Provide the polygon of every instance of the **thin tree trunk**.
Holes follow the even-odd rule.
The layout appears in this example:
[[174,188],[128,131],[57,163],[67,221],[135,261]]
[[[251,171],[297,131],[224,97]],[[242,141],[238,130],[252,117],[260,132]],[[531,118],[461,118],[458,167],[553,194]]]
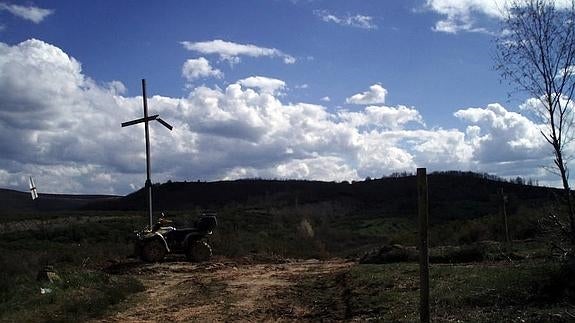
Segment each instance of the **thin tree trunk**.
[[557,157],[557,162],[561,177],[566,199],[567,201],[568,211],[570,230],[570,239],[572,244],[575,244],[575,218],[574,214],[575,210],[573,203],[573,199],[567,177],[567,172],[564,166],[562,156],[560,153]]

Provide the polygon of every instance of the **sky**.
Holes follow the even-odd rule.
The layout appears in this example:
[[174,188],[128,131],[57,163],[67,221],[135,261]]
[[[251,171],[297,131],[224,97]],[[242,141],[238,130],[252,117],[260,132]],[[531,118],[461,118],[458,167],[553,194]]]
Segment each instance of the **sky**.
[[428,171],[455,170],[485,172],[507,178],[525,177],[546,185],[558,185],[557,176],[544,169],[551,164],[551,151],[539,132],[540,126],[524,111],[532,102],[527,94],[517,93],[494,69],[495,44],[506,0],[281,0],[63,1],[0,2],[0,187],[26,191],[29,175],[34,177],[39,192],[72,193],[127,194],[144,186],[146,171],[143,125],[121,128],[120,123],[143,117],[141,80],[146,78],[149,110],[174,126],[172,132],[155,122],[151,123],[152,182],[231,180],[241,178],[270,178],[339,181],[363,180],[426,167]]

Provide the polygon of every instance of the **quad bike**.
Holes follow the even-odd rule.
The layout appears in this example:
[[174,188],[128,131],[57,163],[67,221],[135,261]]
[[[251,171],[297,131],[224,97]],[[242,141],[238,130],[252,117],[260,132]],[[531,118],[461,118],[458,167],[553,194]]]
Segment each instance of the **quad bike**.
[[173,222],[165,218],[163,212],[157,223],[152,226],[136,233],[135,254],[144,261],[149,262],[160,262],[168,253],[181,254],[185,254],[188,261],[198,262],[207,261],[212,255],[212,251],[210,246],[207,242],[207,238],[217,226],[217,222],[216,215],[212,213],[203,213],[192,228],[176,228],[169,225]]

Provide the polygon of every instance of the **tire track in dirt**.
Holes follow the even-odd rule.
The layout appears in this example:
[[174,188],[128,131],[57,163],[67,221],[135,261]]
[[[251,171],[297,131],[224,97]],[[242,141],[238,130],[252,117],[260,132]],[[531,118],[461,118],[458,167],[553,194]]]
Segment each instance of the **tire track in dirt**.
[[140,279],[146,287],[146,291],[135,296],[127,302],[130,306],[97,322],[140,322],[249,321],[301,321],[310,319],[311,308],[297,301],[296,284],[304,280],[343,272],[353,264],[343,260],[320,261],[316,260],[303,260],[276,264],[243,264],[230,261],[196,264],[184,262],[166,262],[158,264],[136,264],[123,273],[133,275]]

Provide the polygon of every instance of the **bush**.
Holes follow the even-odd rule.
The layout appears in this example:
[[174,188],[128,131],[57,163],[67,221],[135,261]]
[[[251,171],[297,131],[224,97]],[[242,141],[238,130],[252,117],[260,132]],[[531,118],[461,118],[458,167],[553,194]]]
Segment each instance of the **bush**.
[[362,256],[359,262],[363,264],[376,264],[395,263],[400,262],[415,261],[418,256],[417,250],[412,247],[405,247],[400,245],[394,244],[396,245],[386,245],[378,249],[372,251]]

